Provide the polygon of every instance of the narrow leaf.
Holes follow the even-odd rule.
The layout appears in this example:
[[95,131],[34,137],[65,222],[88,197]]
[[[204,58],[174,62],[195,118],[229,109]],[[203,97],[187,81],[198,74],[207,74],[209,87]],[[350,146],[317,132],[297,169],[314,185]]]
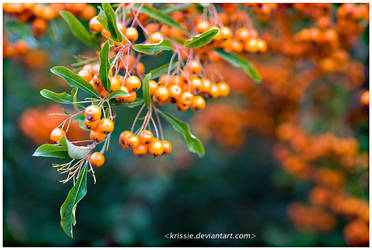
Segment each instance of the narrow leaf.
[[166,5],[168,6],[161,9],[159,10],[163,13],[166,14],[170,14],[176,11],[179,11],[184,10],[190,8],[194,6],[194,4],[176,4],[172,5]]
[[102,3],[102,8],[98,16],[98,21],[100,21],[106,30],[110,32],[112,37],[114,41],[119,42],[121,42],[124,38],[117,26],[116,15],[110,3]]
[[58,102],[56,103],[68,104],[72,104],[71,96],[65,92],[60,93],[56,93],[52,91],[45,89],[44,89],[40,91],[40,94],[44,97],[53,101]]
[[137,44],[133,46],[133,49],[137,51],[138,52],[143,53],[149,55],[155,55],[161,52],[162,51],[169,50],[173,50],[173,47],[171,43],[168,39],[164,38],[161,42],[153,44]]
[[67,11],[62,11],[60,14],[62,17],[67,23],[70,28],[71,32],[73,33],[75,37],[77,37],[80,41],[96,50],[99,50],[100,46],[99,45],[99,41],[92,35],[89,32],[84,26],[74,15]]
[[78,177],[76,182],[69,192],[65,200],[60,209],[60,213],[61,219],[60,223],[63,230],[69,237],[73,238],[73,226],[76,225],[76,220],[75,215],[76,207],[79,201],[86,195],[87,191],[87,172],[88,162],[86,162],[81,169]]
[[123,97],[129,96],[129,93],[125,92],[127,91],[121,90],[117,90],[113,91],[111,94],[110,92],[109,98],[110,100],[116,97],[121,96],[125,96]]
[[151,78],[151,73],[149,73],[145,75],[142,86],[142,90],[143,94],[144,102],[146,104],[147,108],[149,108],[151,101],[151,99],[149,89],[149,82]]
[[110,92],[111,90],[111,83],[109,77],[109,71],[110,67],[109,60],[109,50],[110,48],[109,43],[110,42],[106,41],[100,52],[99,57],[100,55],[100,60],[99,77],[101,81],[102,84],[106,90],[106,91]]
[[261,77],[254,67],[249,61],[242,57],[232,53],[227,52],[222,49],[216,49],[216,50],[224,60],[228,62],[234,66],[239,68],[249,75],[252,79],[258,83],[262,82],[261,81]]
[[130,103],[128,103],[120,102],[114,99],[110,100],[110,105],[115,106],[123,106],[128,108],[132,108],[137,107],[143,104],[144,102],[145,101],[141,98],[137,98],[136,100]]
[[44,157],[63,158],[70,158],[68,154],[66,146],[61,145],[49,144],[44,144],[40,146],[39,146],[33,154],[33,156],[38,157]]
[[213,38],[219,31],[218,28],[212,28],[207,31],[198,35],[195,36],[186,41],[185,40],[184,46],[190,48],[196,48],[201,47],[209,43]]
[[[165,64],[157,68],[150,71],[149,73],[151,73],[151,79],[156,79],[158,78],[163,74],[167,73],[169,68],[169,64]],[[171,71],[175,68],[178,62],[173,62],[171,66]]]
[[167,15],[156,9],[146,5],[142,5],[142,7],[141,8],[141,4],[135,4],[133,8],[141,13],[142,13],[160,22],[172,27],[175,27],[181,30],[182,32],[187,33],[181,25],[173,19]]
[[52,68],[51,67],[51,72],[65,79],[68,84],[72,87],[77,87],[90,94],[96,96],[94,97],[100,98],[100,96],[90,83],[89,83],[84,79],[78,75],[74,73],[65,67],[61,66],[56,66]]
[[66,138],[66,142],[68,154],[72,159],[81,159],[85,157],[90,151],[90,147],[88,146],[77,146],[73,144],[68,140]]
[[205,152],[205,150],[201,141],[195,136],[190,132],[190,128],[188,124],[178,119],[166,112],[165,112],[158,110],[158,111],[172,126],[175,130],[183,135],[187,143],[188,148],[190,152],[196,153],[200,157],[204,156]]
[[72,87],[71,94],[71,101],[73,104],[74,109],[77,111],[79,111],[79,106],[77,102],[78,102],[77,96],[78,90],[77,86],[76,88],[75,86],[73,89]]

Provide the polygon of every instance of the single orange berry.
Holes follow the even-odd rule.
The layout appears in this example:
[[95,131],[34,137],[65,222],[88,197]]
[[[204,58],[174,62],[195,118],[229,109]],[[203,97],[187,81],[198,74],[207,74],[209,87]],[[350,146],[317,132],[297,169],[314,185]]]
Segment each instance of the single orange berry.
[[164,150],[163,154],[168,154],[172,151],[172,147],[171,143],[165,140],[162,141],[163,146],[163,150]]
[[202,87],[202,80],[199,78],[194,78],[191,82],[191,90],[194,95],[198,94],[201,91]]
[[209,93],[210,89],[212,85],[212,82],[208,79],[202,79],[202,87],[201,92],[205,93]]
[[145,130],[141,131],[138,137],[139,137],[139,140],[141,144],[149,144],[154,138],[152,132],[148,130]]
[[200,33],[201,33],[205,32],[209,30],[211,26],[210,26],[209,22],[205,20],[203,20],[199,21],[196,25],[196,27],[195,27],[197,32]]
[[177,103],[178,108],[183,111],[184,111],[185,108],[186,110],[190,107],[193,96],[190,92],[186,91],[182,93]]
[[360,98],[361,103],[368,106],[369,104],[369,91],[367,90],[363,92]]
[[85,118],[90,121],[95,121],[100,119],[101,117],[101,109],[96,105],[89,105],[89,106],[85,108],[84,113]]
[[153,80],[150,80],[149,83],[149,89],[150,95],[153,95],[154,94],[156,90],[159,86],[157,82]]
[[143,74],[145,71],[145,67],[143,63],[139,62],[138,62],[136,66],[136,70],[138,74]]
[[117,75],[111,78],[111,91],[119,90],[123,85],[124,83],[124,77],[120,75]]
[[50,140],[54,142],[59,142],[62,137],[65,136],[66,136],[66,132],[62,129],[57,127],[58,128],[53,129],[51,133],[50,134]]
[[172,103],[176,103],[180,96],[181,96],[182,90],[180,86],[178,85],[171,85],[169,88],[169,102]]
[[112,120],[108,118],[103,118],[99,123],[97,129],[99,131],[105,134],[108,134],[112,132],[114,128],[114,124]]
[[103,30],[103,26],[102,25],[98,20],[96,15],[95,17],[91,18],[89,22],[89,26],[91,30],[92,31],[94,32],[98,32]]
[[203,110],[205,107],[206,103],[203,97],[199,96],[194,96],[192,99],[191,104],[191,108],[196,111]]
[[148,150],[146,145],[141,145],[141,144],[139,145],[135,148],[133,150],[134,155],[138,156],[142,156],[146,155]]
[[245,27],[243,27],[239,28],[236,32],[236,39],[237,39],[244,42],[245,41],[250,37],[250,33],[249,29]]
[[227,83],[223,82],[219,82],[217,85],[219,90],[219,96],[224,97],[228,95],[230,91],[230,87]]
[[167,88],[163,86],[159,86],[156,90],[153,96],[153,101],[157,103],[158,105],[162,105],[166,103],[169,97],[169,92],[168,88]]
[[140,144],[139,139],[136,135],[132,134],[134,135],[130,135],[126,138],[127,140],[126,139],[126,144],[128,148],[133,149],[135,148]]
[[212,84],[210,90],[209,89],[209,94],[212,98],[216,98],[219,97],[219,89],[217,85],[218,84]]
[[123,148],[127,148],[127,144],[126,146],[129,137],[133,135],[133,133],[129,131],[124,131],[120,134],[119,139],[119,143]]
[[136,76],[132,76],[134,75],[130,76],[126,79],[124,84],[125,86],[129,91],[129,92],[136,91],[141,87],[141,80]]
[[105,162],[105,158],[103,154],[99,152],[94,152],[94,153],[90,155],[89,160],[90,164],[96,167],[101,167],[104,163]]
[[148,147],[148,149],[149,153],[155,156],[159,156],[163,154],[164,151],[163,144],[160,140],[156,139],[154,139],[150,144]]
[[103,133],[99,131],[93,130],[90,131],[90,135],[89,135],[91,140],[96,142],[97,143],[98,143],[104,140],[106,135]]
[[89,119],[85,119],[84,122],[85,126],[89,129],[93,130],[96,129],[100,122],[100,120],[92,121],[87,120]]
[[199,61],[195,60],[191,60],[188,65],[188,68],[192,74],[199,74],[201,71],[201,65]]
[[79,71],[78,75],[82,77],[83,78],[88,82],[92,79],[92,75],[91,72],[86,69],[83,69]]
[[232,38],[232,32],[230,28],[226,26],[222,27],[220,30],[222,39],[228,39]]
[[138,32],[136,28],[130,27],[126,29],[125,32],[125,36],[130,40],[134,42],[135,41],[138,39]]
[[163,40],[163,36],[160,32],[156,32],[152,34],[149,39],[150,43],[159,43]]

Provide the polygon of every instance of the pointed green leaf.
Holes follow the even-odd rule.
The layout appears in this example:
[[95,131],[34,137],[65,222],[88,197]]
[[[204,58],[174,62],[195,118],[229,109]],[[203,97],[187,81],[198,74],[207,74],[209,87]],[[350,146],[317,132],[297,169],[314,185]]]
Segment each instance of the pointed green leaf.
[[143,53],[149,55],[155,55],[161,52],[162,51],[169,50],[173,50],[173,47],[171,43],[168,39],[164,38],[161,42],[153,44],[137,44],[133,46],[133,49],[137,51],[138,52]]
[[110,100],[114,98],[119,96],[123,96],[125,97],[130,95],[130,94],[123,90],[115,90],[117,91],[113,91],[111,94],[110,92],[109,99]]
[[100,55],[100,60],[99,77],[100,79],[102,84],[106,90],[106,91],[110,92],[111,90],[111,83],[109,77],[110,64],[109,63],[109,50],[110,48],[109,43],[110,42],[106,41],[100,52],[99,57]]
[[184,10],[190,8],[194,6],[194,4],[174,4],[172,5],[168,5],[165,7],[159,10],[161,12],[165,14],[170,14],[176,11],[179,11]]
[[51,67],[51,72],[65,79],[68,84],[72,87],[77,87],[86,92],[98,98],[100,98],[100,96],[90,83],[89,83],[84,79],[78,75],[74,73],[65,67],[61,66],[56,66],[52,68]]
[[[151,79],[155,79],[159,78],[162,74],[166,74],[167,73],[169,68],[169,64],[165,64],[157,68],[150,71],[149,73],[151,73]],[[171,71],[176,67],[177,63],[178,62],[173,62],[171,66]]]
[[187,143],[188,148],[190,152],[196,153],[200,157],[204,156],[205,152],[205,150],[201,141],[194,135],[190,132],[190,128],[188,124],[178,119],[166,112],[158,110],[158,111],[172,126],[175,130],[183,135]]
[[151,99],[149,89],[149,82],[151,78],[151,73],[149,73],[145,75],[142,85],[142,89],[144,102],[146,104],[147,108],[149,108],[151,101]]
[[112,37],[114,41],[119,42],[120,42],[124,39],[127,39],[122,35],[117,26],[116,15],[110,3],[102,3],[102,8],[99,7],[100,11],[100,12],[97,18],[99,22],[103,25],[106,30],[110,32]]
[[81,169],[78,177],[76,182],[69,192],[65,200],[60,209],[60,213],[61,219],[60,223],[63,230],[69,237],[73,238],[73,228],[76,224],[75,212],[78,202],[86,195],[87,191],[87,172],[88,162],[86,162]]
[[141,8],[141,4],[135,4],[133,8],[141,13],[142,13],[160,22],[172,27],[175,27],[181,30],[182,32],[187,33],[180,24],[166,14],[165,14],[158,10],[147,5],[142,5],[142,7]]
[[222,49],[216,49],[216,50],[224,60],[228,62],[234,66],[239,68],[249,75],[252,79],[258,83],[262,82],[261,81],[261,77],[254,67],[249,61],[242,57],[232,53],[227,52]]
[[33,156],[39,157],[43,157],[62,158],[70,158],[67,151],[67,147],[62,145],[50,144],[44,144],[40,146],[39,146],[33,154]]
[[185,40],[184,46],[190,48],[196,48],[201,47],[209,43],[213,38],[219,31],[218,28],[212,28],[207,31],[198,35],[195,36],[186,41]]
[[77,86],[76,88],[75,86],[73,89],[72,87],[71,94],[71,101],[75,110],[78,111],[79,111],[79,106],[77,102],[78,102],[77,96],[78,90]]
[[142,105],[144,102],[145,101],[141,98],[137,98],[136,100],[130,103],[128,103],[120,102],[114,99],[110,100],[110,105],[115,106],[124,106],[128,108],[132,108]]
[[56,93],[52,91],[45,89],[44,89],[40,91],[40,94],[44,97],[53,101],[58,102],[56,103],[68,104],[72,104],[71,97],[70,95],[65,92],[60,93]]
[[99,40],[98,40],[92,35],[89,32],[84,26],[74,15],[67,11],[62,11],[60,14],[62,17],[67,23],[75,37],[77,37],[80,41],[96,50],[99,50],[100,46]]

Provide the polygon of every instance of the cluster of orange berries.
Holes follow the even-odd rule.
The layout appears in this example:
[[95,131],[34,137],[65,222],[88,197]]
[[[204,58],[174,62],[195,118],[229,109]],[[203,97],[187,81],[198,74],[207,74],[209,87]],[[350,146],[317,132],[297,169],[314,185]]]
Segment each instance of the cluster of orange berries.
[[44,34],[47,28],[49,21],[57,17],[60,11],[67,10],[71,12],[75,15],[80,17],[84,19],[89,19],[96,14],[96,10],[94,6],[88,4],[82,3],[53,3],[46,5],[39,3],[3,3],[3,12],[14,16],[22,22],[32,22],[32,31],[35,36],[39,36]]
[[346,41],[348,37],[354,37],[362,33],[365,29],[369,20],[369,8],[368,4],[364,4],[344,3],[338,8],[337,13],[337,29],[340,34]]
[[293,222],[296,228],[300,230],[308,230],[325,231],[325,232],[333,230],[336,227],[337,223],[336,217],[331,213],[330,213],[325,210],[318,207],[308,207],[300,203],[294,202],[287,208],[287,212],[289,217]]
[[268,21],[272,15],[273,12],[277,9],[278,9],[279,5],[278,3],[243,3],[243,5],[247,6],[252,8],[253,12],[257,15],[257,18],[261,21]]
[[195,60],[191,60],[187,65],[187,70],[184,71],[185,75],[179,75],[171,76],[164,74],[160,77],[158,83],[152,79],[149,83],[149,92],[153,99],[153,101],[159,105],[163,105],[167,103],[175,104],[180,111],[186,111],[190,108],[196,111],[204,109],[206,104],[204,97],[207,98],[211,97],[213,98],[224,97],[228,95],[230,91],[230,88],[228,84],[224,82],[214,83],[210,80],[206,78],[198,78],[197,76],[201,71],[201,66],[199,61]]
[[23,55],[27,53],[29,49],[29,47],[27,43],[23,40],[19,40],[14,43],[9,43],[4,36],[3,41],[3,56],[4,58],[8,58],[20,55]]
[[[62,107],[59,105],[53,105],[48,107],[30,108],[24,111],[20,117],[19,124],[20,129],[23,133],[37,144],[41,144],[47,142],[50,138],[50,132],[63,121],[63,116],[52,116],[48,114],[53,113],[58,113],[62,112]],[[86,136],[77,123],[72,123],[69,128],[67,135],[72,140],[82,140],[86,138]],[[54,139],[50,141],[55,141]]]
[[158,156],[168,154],[172,151],[172,146],[170,142],[165,140],[160,140],[153,136],[152,132],[148,130],[142,130],[138,135],[138,136],[134,134],[130,131],[123,131],[120,135],[119,139],[119,143],[123,148],[128,149],[132,149],[135,156],[143,156],[149,153],[154,156]]
[[109,134],[113,131],[114,127],[114,124],[112,120],[108,118],[105,118],[101,119],[101,117],[102,113],[101,108],[96,105],[90,105],[85,108],[84,113],[85,120],[84,121],[85,126],[89,129],[90,129],[90,133],[89,136],[91,140],[97,143],[98,143],[104,140],[107,134]]

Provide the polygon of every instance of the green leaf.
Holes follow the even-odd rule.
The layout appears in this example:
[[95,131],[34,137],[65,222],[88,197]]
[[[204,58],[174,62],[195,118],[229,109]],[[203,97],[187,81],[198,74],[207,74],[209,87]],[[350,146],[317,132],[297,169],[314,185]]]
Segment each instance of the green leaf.
[[149,89],[149,82],[151,78],[151,73],[149,73],[145,75],[142,85],[142,90],[144,102],[146,104],[147,108],[149,108],[151,101],[151,99]]
[[110,100],[118,96],[123,96],[125,97],[130,95],[130,94],[123,90],[119,90],[121,89],[117,90],[116,90],[109,94],[109,100]]
[[[150,71],[149,73],[151,73],[151,79],[155,79],[159,78],[162,74],[164,74],[168,72],[169,64],[165,64],[157,68]],[[178,62],[173,62],[171,66],[171,71],[176,67],[177,63]]]
[[261,77],[252,64],[248,61],[242,57],[232,53],[227,52],[222,49],[216,49],[216,50],[224,60],[228,62],[234,66],[239,68],[249,75],[252,79],[258,83],[262,82],[261,81]]
[[60,93],[56,93],[52,91],[45,89],[44,89],[40,91],[40,94],[44,97],[53,101],[58,102],[56,103],[68,104],[72,104],[71,96],[65,92]]
[[161,42],[153,44],[137,44],[133,46],[133,49],[137,51],[138,52],[143,53],[149,55],[155,55],[161,52],[162,51],[169,50],[173,50],[173,47],[171,43],[168,39],[164,38]]
[[142,7],[141,8],[141,4],[135,4],[133,8],[141,13],[142,13],[160,22],[172,27],[175,27],[181,30],[182,32],[187,33],[180,24],[166,14],[165,14],[160,11],[156,9],[146,5],[142,5]]
[[80,41],[96,50],[100,50],[100,44],[98,40],[92,35],[89,32],[84,26],[74,15],[67,11],[62,11],[60,14],[65,21],[66,21],[70,28],[72,32]]
[[62,158],[70,158],[68,154],[66,146],[62,145],[50,144],[44,144],[40,146],[39,146],[33,154],[32,156],[39,157],[43,157]]
[[73,89],[72,87],[71,94],[71,101],[73,104],[74,109],[77,111],[79,111],[79,106],[77,102],[78,102],[77,96],[78,90],[77,86],[76,88],[75,86]]
[[190,128],[188,124],[178,119],[166,112],[165,112],[158,110],[158,111],[172,126],[175,130],[183,135],[187,143],[188,148],[190,152],[196,153],[200,157],[204,156],[205,152],[205,150],[201,141],[195,136],[190,132]]
[[78,75],[74,73],[65,67],[61,66],[56,66],[52,68],[51,67],[51,72],[65,79],[68,84],[72,87],[77,87],[90,94],[98,98],[100,98],[100,96],[90,83],[89,83],[84,79]]
[[179,11],[187,9],[194,6],[194,4],[176,4],[172,5],[166,5],[168,6],[163,8],[159,10],[161,11],[161,12],[165,14],[170,14],[176,11]]
[[119,42],[120,42],[124,39],[128,40],[121,33],[117,27],[116,15],[110,3],[102,3],[102,8],[100,7],[99,6],[100,12],[97,18],[100,23],[104,26],[105,30],[109,31],[114,41]]
[[68,154],[72,159],[81,159],[85,157],[90,151],[90,147],[88,146],[77,146],[73,144],[68,140],[66,138],[66,142]]
[[110,67],[109,60],[109,50],[110,48],[109,43],[110,42],[106,41],[100,52],[99,57],[100,55],[100,60],[99,77],[101,81],[102,84],[106,90],[106,91],[110,92],[111,90],[111,83],[109,77],[109,71]]
[[115,106],[124,106],[128,108],[132,108],[142,105],[144,102],[145,101],[141,98],[137,98],[136,100],[130,103],[128,103],[120,102],[114,99],[110,100],[110,105]]
[[196,48],[201,47],[209,43],[213,38],[219,31],[218,28],[212,28],[207,31],[198,35],[195,36],[186,41],[185,40],[184,46],[190,48]]
[[76,207],[79,201],[86,195],[87,191],[87,172],[88,162],[86,162],[81,169],[78,177],[76,182],[69,192],[65,200],[60,209],[60,213],[61,219],[60,223],[63,230],[69,237],[73,238],[73,228],[76,224],[75,211],[76,213]]

